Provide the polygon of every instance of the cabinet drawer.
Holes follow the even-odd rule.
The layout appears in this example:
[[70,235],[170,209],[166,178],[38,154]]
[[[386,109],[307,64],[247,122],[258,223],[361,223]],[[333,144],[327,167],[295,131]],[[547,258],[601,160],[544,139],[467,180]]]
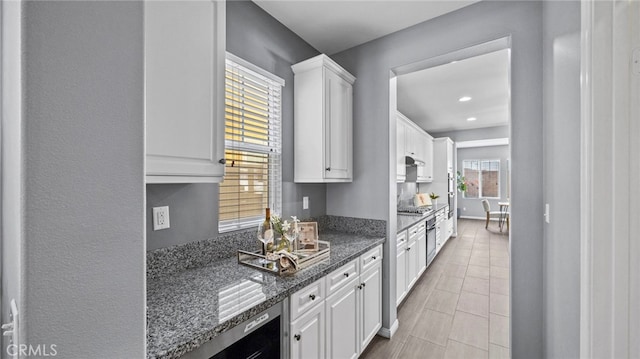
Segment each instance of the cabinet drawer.
[[323,302],[326,298],[325,289],[325,279],[324,277],[319,280],[294,293],[290,298],[291,320],[294,320],[319,303]]
[[364,254],[360,258],[360,273],[362,273],[377,263],[382,261],[382,245],[378,245],[378,246],[370,250]]
[[359,275],[358,266],[358,260],[356,259],[327,275],[326,280],[326,287],[327,297],[331,295],[342,288],[352,280]]

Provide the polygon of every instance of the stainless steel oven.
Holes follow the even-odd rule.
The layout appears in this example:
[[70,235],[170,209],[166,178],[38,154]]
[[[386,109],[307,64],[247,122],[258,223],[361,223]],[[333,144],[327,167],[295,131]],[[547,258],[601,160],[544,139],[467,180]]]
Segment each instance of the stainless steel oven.
[[181,358],[196,359],[274,359],[285,358],[289,357],[288,334],[289,311],[287,298],[281,302],[254,316],[207,342],[195,350],[186,354]]
[[436,253],[436,221],[434,216],[427,219],[426,231],[427,241],[427,266],[429,266],[435,257]]

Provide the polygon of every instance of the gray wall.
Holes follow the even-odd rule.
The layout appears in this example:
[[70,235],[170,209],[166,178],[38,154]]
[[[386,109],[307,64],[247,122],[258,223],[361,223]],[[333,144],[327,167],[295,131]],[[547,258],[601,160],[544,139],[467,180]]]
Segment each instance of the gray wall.
[[[542,274],[542,186],[542,6],[541,2],[502,2],[482,1],[462,9],[337,54],[333,58],[357,77],[354,88],[354,183],[327,187],[327,214],[366,217],[389,220],[388,231],[395,234],[395,221],[389,219],[390,206],[381,205],[385,198],[395,198],[395,185],[389,183],[389,173],[394,170],[390,162],[389,136],[395,136],[389,117],[389,73],[391,69],[505,36],[511,36],[512,44],[511,92],[512,96],[511,156],[512,160],[512,201],[511,212],[514,225],[511,230],[512,281],[511,285],[512,315],[512,352],[514,358],[543,357]],[[384,314],[387,326],[393,319],[395,308],[386,302]],[[393,261],[384,269],[392,269],[395,258],[384,258]],[[391,246],[386,247],[388,257],[392,255]]]
[[145,265],[144,216],[143,25],[142,2],[24,2],[23,30],[24,70],[23,92],[24,108],[24,235],[26,279],[24,283],[25,307],[21,308],[21,322],[26,328],[26,337],[21,338],[21,343],[56,345],[57,355],[64,358],[145,357]]
[[[316,50],[252,2],[251,1],[227,1],[227,51],[283,78],[286,82],[282,96],[282,171],[283,215],[296,215],[301,218],[316,217],[326,214],[326,184],[294,184],[293,179],[293,73],[289,66],[318,54]],[[218,237],[218,184],[172,184],[170,185],[147,185],[147,250]],[[168,205],[170,209],[171,228],[159,231],[152,231],[152,207]],[[302,196],[309,196],[310,207],[307,211],[302,209]]]
[[[463,160],[500,160],[500,199],[488,199],[492,211],[499,211],[498,202],[506,201],[507,197],[507,162],[509,154],[509,146],[504,145],[500,146],[495,146],[457,149],[457,168],[462,173],[463,165],[462,167]],[[472,198],[464,198],[461,193],[457,192],[459,195],[457,196],[458,206],[461,210],[461,216],[466,217],[483,218],[487,217],[481,202],[482,198],[478,199]]]
[[543,5],[544,27],[543,41],[544,47],[544,146],[545,150],[544,181],[544,201],[550,204],[550,224],[545,224],[544,261],[544,274],[545,358],[579,358],[580,320],[580,176],[580,15],[580,3],[576,1],[559,2],[546,0]]

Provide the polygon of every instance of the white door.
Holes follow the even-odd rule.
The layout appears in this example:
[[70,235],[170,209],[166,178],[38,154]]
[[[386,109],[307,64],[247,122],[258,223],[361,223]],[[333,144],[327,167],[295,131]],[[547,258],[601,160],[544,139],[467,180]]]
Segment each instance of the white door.
[[325,313],[324,308],[324,304],[320,304],[303,315],[291,323],[291,357],[294,359],[323,359],[325,356],[325,323],[324,319]]
[[396,304],[399,305],[402,300],[407,292],[407,266],[406,235],[406,231],[398,234],[397,238],[398,244],[397,248],[396,269]]
[[355,277],[352,282],[334,294],[327,298],[325,303],[326,319],[326,357],[338,359],[357,358],[359,350],[358,346],[359,342],[359,328],[358,323],[360,319],[358,308],[358,294],[360,282]]
[[[11,299],[15,300],[18,310],[22,309],[21,285],[20,274],[22,264],[21,259],[22,233],[23,223],[21,199],[23,194],[22,157],[22,130],[21,97],[22,93],[21,82],[21,15],[22,1],[3,1],[1,5],[2,21],[2,100],[1,157],[2,191],[0,195],[2,206],[2,215],[1,224],[2,232],[1,275],[2,279],[1,314],[2,323],[10,323]],[[14,328],[14,336],[2,337],[3,344],[1,357],[9,358],[5,349],[10,343],[19,344],[19,336],[20,328]]]
[[351,177],[352,130],[352,111],[351,107],[352,97],[352,86],[334,73],[325,69],[325,131],[325,177],[330,178],[343,179]]
[[361,351],[366,347],[376,334],[381,327],[382,317],[382,271],[380,262],[377,265],[359,276],[362,284],[361,299],[362,306],[361,310],[362,316],[362,328],[360,331],[362,334],[360,345]]
[[418,248],[415,236],[408,244],[406,250],[407,254],[407,270],[406,274],[407,278],[407,287],[408,289],[412,288],[415,283],[417,279],[418,267]]

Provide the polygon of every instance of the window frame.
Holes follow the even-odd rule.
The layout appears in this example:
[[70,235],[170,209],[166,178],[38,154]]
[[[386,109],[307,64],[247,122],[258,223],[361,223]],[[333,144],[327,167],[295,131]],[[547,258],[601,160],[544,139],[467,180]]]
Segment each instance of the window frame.
[[[478,169],[478,197],[467,197],[467,191],[463,192],[463,199],[501,199],[501,187],[502,165],[500,159],[462,159],[462,173],[463,177],[467,177],[466,173],[467,167],[465,166],[465,162],[476,162]],[[497,173],[498,171],[498,179],[497,197],[490,197],[484,196],[482,189],[482,162],[497,162],[498,166]]]
[[[267,132],[276,131],[277,135],[268,134],[268,145],[261,145],[227,139],[226,134],[227,125],[225,116],[225,133],[224,137],[225,145],[225,157],[228,150],[269,155],[268,166],[268,173],[269,181],[269,195],[268,202],[272,212],[280,213],[282,206],[282,109],[282,91],[285,85],[285,81],[279,77],[237,56],[226,52],[225,71],[229,65],[239,68],[244,73],[269,83],[273,86],[280,85],[279,98],[272,100],[270,91],[269,109],[275,108],[274,112],[269,110],[269,126]],[[218,212],[218,234],[251,228],[264,221],[264,212],[261,216],[241,217],[231,219],[221,220],[221,186],[224,181],[219,185]],[[227,93],[225,88],[225,98]],[[275,159],[276,163],[272,163]]]

